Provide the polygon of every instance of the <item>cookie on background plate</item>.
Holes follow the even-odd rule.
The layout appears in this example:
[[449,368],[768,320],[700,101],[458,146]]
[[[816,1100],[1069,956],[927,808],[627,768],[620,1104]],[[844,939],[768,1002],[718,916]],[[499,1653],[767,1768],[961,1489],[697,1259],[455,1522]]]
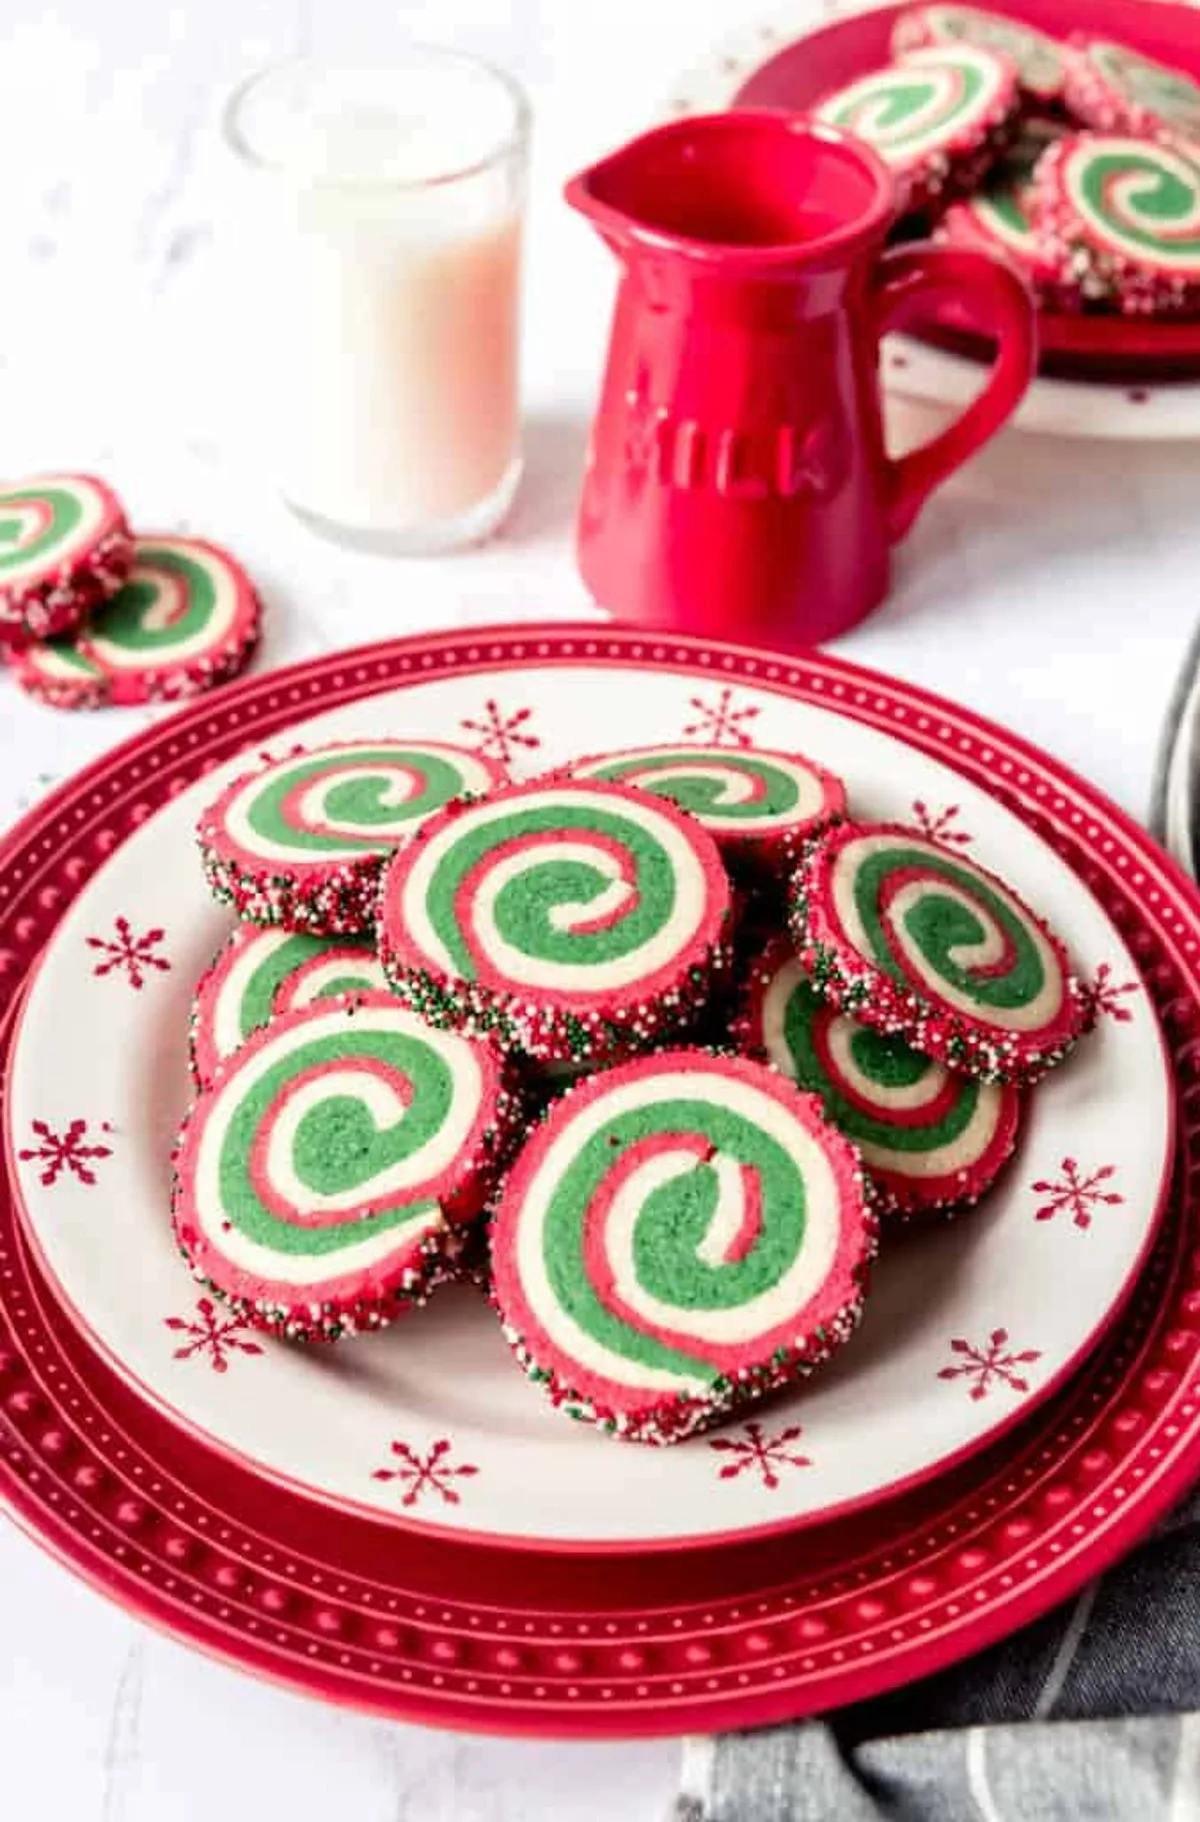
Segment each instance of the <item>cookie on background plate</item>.
[[291,1340],[329,1340],[382,1326],[457,1272],[468,1251],[466,1230],[485,1207],[516,1134],[518,1104],[507,1089],[503,1061],[491,1046],[455,1033],[435,1032],[385,994],[323,1002],[275,1020],[224,1064],[186,1117],[175,1153],[172,1216],[177,1241],[196,1278],[252,1323]]
[[950,205],[935,229],[934,238],[956,244],[973,246],[1004,255],[1022,271],[1042,305],[1060,310],[1080,306],[1079,287],[1066,284],[1056,263],[1049,255],[1033,220],[1034,174],[1037,164],[1049,147],[1066,135],[1068,129],[1048,120],[1033,119],[1023,122],[1016,139],[977,192]]
[[1065,47],[1062,41],[1022,21],[969,6],[949,4],[916,6],[900,14],[892,29],[891,50],[897,57],[928,46],[967,43],[1006,54],[1015,66],[1021,89],[1027,98],[1045,108],[1061,102],[1066,70]]
[[1200,139],[1200,85],[1191,75],[1145,56],[1126,45],[1079,34],[1068,47],[1064,95],[1069,113],[1079,122],[1099,131],[1141,137],[1165,135]]
[[572,777],[601,779],[637,787],[672,802],[695,817],[711,833],[728,866],[769,873],[792,865],[809,835],[846,813],[845,789],[838,778],[801,754],[753,748],[680,744],[620,750],[573,760],[566,769]]
[[183,700],[199,695],[240,673],[252,657],[260,637],[261,611],[256,591],[242,566],[218,546],[194,537],[157,535],[136,540],[129,579],[71,634],[28,646],[15,657],[17,682],[31,695],[57,708],[77,709]]
[[800,1086],[821,1096],[827,1118],[859,1147],[879,1212],[904,1217],[930,1212],[950,1213],[972,1205],[993,1183],[1015,1148],[1020,1118],[1020,1092],[1013,1087],[978,1082],[914,1051],[903,1038],[878,1032],[834,1009],[818,995],[787,939],[781,937],[760,960],[746,984],[736,1033],[749,1054],[763,1057]]
[[127,578],[133,561],[133,540],[122,504],[113,490],[95,476],[66,473],[43,475],[0,486],[0,647],[11,653],[32,641],[49,638],[78,626],[84,617],[108,599]]
[[188,1046],[193,1078],[199,1088],[209,1085],[220,1064],[239,1050],[255,1033],[275,1019],[319,1001],[352,993],[387,992],[387,984],[373,948],[365,939],[320,937],[242,924],[230,936],[199,983],[193,1005]]
[[1053,144],[1037,165],[1029,210],[1046,259],[1058,284],[1072,288],[1086,303],[1100,304],[1128,315],[1192,314],[1200,310],[1200,147],[1175,142],[1082,132]]
[[492,1297],[519,1363],[557,1407],[627,1440],[669,1444],[718,1421],[732,1409],[814,1370],[847,1340],[858,1324],[876,1233],[856,1149],[825,1121],[818,1102],[760,1063],[689,1049],[663,1051],[590,1078],[559,1099],[526,1145],[506,1181],[491,1225]]
[[448,803],[466,794],[485,793],[503,781],[498,764],[466,748],[422,739],[379,739],[335,742],[264,761],[235,779],[202,816],[196,831],[206,878],[215,897],[248,921],[318,934],[355,935],[373,929],[380,878],[391,854]]
[[700,823],[665,800],[619,784],[555,776],[505,788],[482,802],[453,805],[432,821],[389,865],[379,902],[378,949],[391,987],[403,1001],[437,1024],[486,1033],[540,1061],[600,1061],[643,1048],[693,1023],[728,962],[732,928],[731,889],[715,843]]
[[843,824],[813,841],[792,882],[792,933],[802,966],[825,999],[876,1030],[901,1036],[921,1053],[984,1081],[1031,1083],[1066,1056],[1087,1025],[1087,1002],[1061,942],[1007,884],[975,862],[900,824]]
[[1010,140],[1019,121],[1020,97],[1016,68],[1006,56],[978,46],[951,43],[913,52],[821,98],[812,110],[817,118],[863,138],[883,159],[896,177],[902,208],[918,213],[955,195],[970,191]]

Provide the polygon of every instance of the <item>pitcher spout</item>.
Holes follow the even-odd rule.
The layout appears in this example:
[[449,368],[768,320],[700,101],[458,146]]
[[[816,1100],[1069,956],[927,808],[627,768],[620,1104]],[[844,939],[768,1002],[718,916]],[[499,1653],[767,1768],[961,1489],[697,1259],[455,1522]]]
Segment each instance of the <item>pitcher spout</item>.
[[843,249],[849,240],[883,233],[895,209],[894,184],[883,162],[837,132],[802,117],[769,110],[746,110],[683,119],[649,130],[572,178],[565,188],[565,201],[588,220],[619,255],[638,245],[687,258],[756,264],[807,261],[824,248]]

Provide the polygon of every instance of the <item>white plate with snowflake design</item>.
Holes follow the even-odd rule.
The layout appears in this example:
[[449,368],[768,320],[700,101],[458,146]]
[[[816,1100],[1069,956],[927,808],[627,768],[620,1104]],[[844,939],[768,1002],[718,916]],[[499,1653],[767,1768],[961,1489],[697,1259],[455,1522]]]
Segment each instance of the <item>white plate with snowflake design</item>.
[[930,1478],[1001,1433],[1064,1378],[1103,1333],[1135,1280],[1165,1195],[1172,1155],[1172,1094],[1158,1026],[1131,956],[1105,912],[1053,850],[986,791],[893,736],[771,684],[731,688],[700,668],[607,666],[599,658],[421,680],[302,722],[270,745],[401,734],[466,740],[503,759],[517,778],[611,744],[704,739],[798,749],[843,776],[858,815],[915,822],[997,869],[1062,931],[1100,1003],[1097,1033],[1035,1092],[1015,1159],[985,1203],[955,1224],[904,1237],[883,1252],[861,1331],[823,1374],[720,1430],[666,1450],[618,1443],[553,1411],[513,1364],[494,1317],[477,1291],[453,1287],[382,1334],[305,1350],[249,1331],[193,1284],[173,1245],[168,1214],[171,1143],[189,1096],[185,1032],[193,987],[231,927],[202,884],[192,834],[198,814],[240,762],[217,769],[140,827],[82,890],[45,953],[22,1012],[7,1101],[10,1160],[28,1233],[70,1312],[118,1368],[186,1426],[263,1471],[333,1503],[402,1517],[406,1523],[546,1548],[683,1546],[820,1521]]

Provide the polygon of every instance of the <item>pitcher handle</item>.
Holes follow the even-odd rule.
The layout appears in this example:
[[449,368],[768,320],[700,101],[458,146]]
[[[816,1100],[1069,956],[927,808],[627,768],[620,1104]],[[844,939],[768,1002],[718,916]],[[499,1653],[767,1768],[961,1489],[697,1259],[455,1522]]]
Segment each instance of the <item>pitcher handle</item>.
[[936,298],[951,296],[969,303],[972,313],[998,341],[997,355],[987,385],[952,424],[924,445],[889,463],[888,527],[894,541],[906,535],[929,494],[1005,424],[1021,400],[1036,370],[1036,307],[1027,285],[1010,265],[982,250],[923,243],[889,250],[881,258],[875,276],[876,327],[880,337],[909,319]]

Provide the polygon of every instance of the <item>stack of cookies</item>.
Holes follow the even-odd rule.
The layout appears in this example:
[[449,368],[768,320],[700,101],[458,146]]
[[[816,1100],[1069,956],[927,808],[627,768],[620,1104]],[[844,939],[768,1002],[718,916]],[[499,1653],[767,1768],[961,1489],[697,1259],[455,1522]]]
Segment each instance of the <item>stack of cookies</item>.
[[247,1319],[296,1342],[375,1330],[456,1277],[484,1284],[519,1363],[555,1406],[630,1440],[673,1442],[818,1367],[853,1334],[877,1246],[920,1218],[950,1216],[977,1201],[1011,1157],[1029,1087],[1066,1056],[1086,1026],[1086,1003],[1061,942],[1001,879],[914,829],[854,820],[840,780],[799,753],[687,745],[591,754],[531,782],[509,783],[490,760],[443,743],[391,738],[343,742],[262,760],[222,790],[198,825],[202,864],[213,893],[242,919],[198,988],[189,1036],[197,1095],[176,1147],[173,1213],[177,1241],[196,1275]]
[[1060,312],[1081,311],[1176,317],[1200,312],[1200,86],[1190,76],[1115,42],[1079,33],[1064,41],[1016,20],[964,6],[933,4],[903,12],[892,30],[893,62],[822,98],[815,112],[871,142],[896,174],[909,229],[1003,253],[1023,271],[1043,306]]
[[0,488],[0,663],[7,659],[20,685],[30,694],[60,709],[181,700],[204,692],[242,671],[257,646],[260,627],[259,600],[245,571],[227,553],[203,539],[174,535],[134,536],[121,501],[109,485],[91,475],[60,472]]

